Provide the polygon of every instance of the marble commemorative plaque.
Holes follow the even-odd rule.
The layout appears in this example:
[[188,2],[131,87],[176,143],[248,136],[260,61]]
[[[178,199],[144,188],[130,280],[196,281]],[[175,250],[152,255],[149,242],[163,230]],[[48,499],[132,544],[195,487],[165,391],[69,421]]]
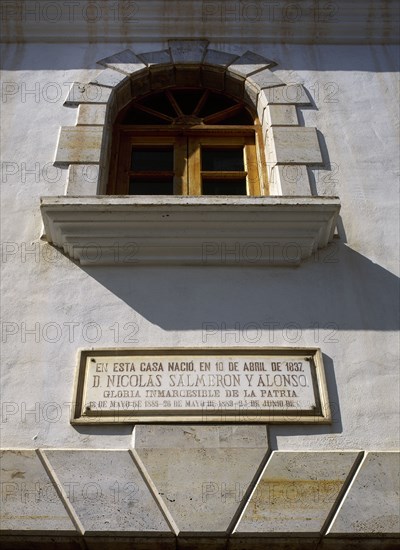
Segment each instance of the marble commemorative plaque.
[[79,357],[71,422],[77,424],[98,423],[227,422],[277,422],[330,423],[331,417],[321,351],[317,348],[268,348],[184,349],[101,349],[80,351]]

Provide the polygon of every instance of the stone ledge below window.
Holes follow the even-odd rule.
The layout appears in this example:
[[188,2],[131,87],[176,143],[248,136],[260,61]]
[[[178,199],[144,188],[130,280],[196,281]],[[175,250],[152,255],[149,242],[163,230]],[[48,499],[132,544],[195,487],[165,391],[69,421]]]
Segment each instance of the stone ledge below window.
[[59,196],[41,198],[41,205],[46,241],[63,250],[67,256],[83,265],[178,265],[297,266],[319,248],[325,247],[332,238],[340,205],[338,197],[192,197],[96,196],[84,197]]

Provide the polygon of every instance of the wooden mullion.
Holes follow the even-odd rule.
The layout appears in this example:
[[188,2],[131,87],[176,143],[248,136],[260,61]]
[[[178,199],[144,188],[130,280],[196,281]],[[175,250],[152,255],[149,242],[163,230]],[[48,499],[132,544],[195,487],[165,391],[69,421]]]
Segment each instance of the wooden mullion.
[[205,91],[200,99],[197,104],[192,114],[193,115],[197,115],[201,109],[204,105],[209,95],[209,90],[205,90]]
[[161,119],[166,120],[172,123],[174,119],[171,117],[167,115],[161,113],[157,111],[137,103],[134,108],[136,108],[151,115]]
[[254,135],[254,126],[246,125],[248,126],[232,125],[215,125],[209,126],[205,125],[195,125],[185,130],[186,135],[201,136],[220,136],[221,138],[230,136],[234,137],[239,136],[237,137],[248,135]]
[[248,195],[253,196],[257,196],[261,195],[261,191],[260,182],[257,159],[256,148],[254,140],[247,140],[244,152],[245,158],[245,166],[247,170],[248,174],[247,179],[247,187]]
[[[221,148],[235,148],[239,146],[244,146],[246,142],[245,136],[233,136],[227,141],[226,137],[217,136],[211,135],[198,136],[195,140],[199,143],[200,146],[207,148],[212,148],[216,147]],[[190,135],[188,139],[193,139]]]
[[256,143],[256,155],[258,163],[258,171],[259,181],[260,195],[269,195],[269,185],[267,167],[266,163],[264,142],[263,139],[261,125],[257,123],[255,139]]
[[222,136],[228,135],[237,136],[254,135],[255,129],[254,125],[215,125],[209,126],[202,124],[198,124],[188,127],[180,127],[176,125],[172,126],[162,125],[133,125],[119,126],[118,128],[122,134],[131,134],[137,136],[152,136],[155,140],[160,136],[193,135],[215,135]]
[[112,195],[117,194],[116,185],[117,181],[117,177],[120,164],[119,160],[120,156],[121,143],[120,136],[120,132],[114,127],[113,131],[112,142],[111,159],[116,159],[116,161],[110,163],[109,177],[106,189],[106,193]]
[[213,114],[208,116],[203,119],[205,125],[206,124],[211,124],[214,122],[219,122],[223,120],[231,115],[235,114],[243,108],[243,104],[237,104],[233,106]]
[[183,116],[184,114],[181,110],[179,105],[176,101],[172,94],[168,89],[166,92],[166,95],[172,106],[176,112],[178,116]]
[[247,177],[248,172],[244,171],[201,171],[202,178],[207,179],[242,179]]
[[174,195],[184,195],[189,194],[188,185],[188,156],[187,137],[179,137],[175,139],[174,154]]
[[188,195],[199,196],[202,194],[201,176],[200,172],[201,162],[201,157],[200,144],[199,140],[193,139],[188,139],[188,168],[189,166],[188,177],[189,180],[188,185]]
[[120,151],[118,157],[118,164],[117,175],[115,185],[115,193],[122,195],[128,194],[129,186],[129,176],[131,157],[131,143],[127,140],[122,140]]

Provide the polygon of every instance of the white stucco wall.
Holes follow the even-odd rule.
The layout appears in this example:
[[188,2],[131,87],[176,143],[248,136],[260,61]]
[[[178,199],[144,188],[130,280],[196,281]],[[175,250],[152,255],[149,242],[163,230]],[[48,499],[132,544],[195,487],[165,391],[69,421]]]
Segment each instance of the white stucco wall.
[[2,447],[126,448],[131,443],[131,426],[71,427],[69,419],[78,348],[102,347],[311,346],[322,348],[334,421],[331,426],[270,426],[270,445],[281,450],[360,449],[392,450],[398,448],[398,337],[397,333],[398,205],[398,85],[395,46],[274,45],[211,43],[210,47],[240,54],[250,49],[279,63],[274,71],[285,83],[303,83],[315,103],[315,108],[298,110],[306,125],[318,127],[326,144],[325,157],[334,169],[315,169],[315,188],[319,194],[340,195],[342,206],[338,240],[298,268],[212,268],[80,267],[39,239],[42,233],[39,196],[65,194],[66,171],[52,167],[60,126],[75,125],[77,110],[62,107],[71,82],[88,80],[99,72],[96,61],[128,47],[137,53],[166,48],[166,43],[8,45],[3,48],[2,127],[2,379]]

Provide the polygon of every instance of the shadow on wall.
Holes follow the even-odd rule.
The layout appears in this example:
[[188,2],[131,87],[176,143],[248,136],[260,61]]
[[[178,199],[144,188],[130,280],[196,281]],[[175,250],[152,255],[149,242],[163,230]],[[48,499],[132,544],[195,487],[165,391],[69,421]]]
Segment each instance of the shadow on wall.
[[[247,344],[257,343],[257,339],[251,340],[250,334],[265,331],[273,334],[274,330],[287,329],[287,334],[295,333],[296,329],[332,330],[332,336],[336,331],[357,330],[391,331],[399,329],[398,303],[399,295],[399,283],[397,277],[344,244],[334,241],[330,246],[320,251],[298,268],[258,267],[255,259],[254,267],[170,267],[166,266],[158,267],[82,267],[84,271],[154,325],[168,331],[202,330],[204,344],[211,343],[213,335],[220,331],[246,331],[248,338]],[[243,339],[235,343],[235,336],[232,332],[227,338],[227,344],[243,344]],[[292,335],[289,345],[300,345]]]
[[[399,294],[398,278],[386,270],[348,247],[342,242],[334,242],[297,268],[256,267],[252,268],[218,267],[111,267],[82,268],[88,274],[153,324],[170,331],[201,330],[203,346],[215,345],[215,337],[219,336],[221,345],[260,345],[262,330],[264,343],[267,333],[267,345],[280,345],[273,337],[275,331],[287,334],[286,346],[305,346],[300,330],[312,330],[311,338],[324,329],[324,343],[335,343],[338,331],[366,330],[383,331],[398,330],[397,306]],[[308,435],[343,433],[335,370],[332,358],[323,353],[326,379],[333,424],[292,425],[289,432],[295,435]],[[73,426],[79,433],[92,435],[94,430],[100,435],[104,435],[104,426]],[[284,431],[287,435],[289,427],[275,426],[271,433],[270,447],[277,448],[277,435]],[[132,426],[107,426],[107,435],[128,433]],[[323,343],[322,339],[313,341],[312,345],[319,346]],[[268,333],[273,338],[268,343]]]

